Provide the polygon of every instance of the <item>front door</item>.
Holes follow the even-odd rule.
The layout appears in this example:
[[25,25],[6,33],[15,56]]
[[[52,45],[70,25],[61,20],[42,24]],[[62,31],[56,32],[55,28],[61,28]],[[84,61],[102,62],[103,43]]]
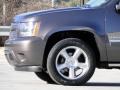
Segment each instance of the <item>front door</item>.
[[107,40],[108,38],[107,47],[108,61],[111,62],[120,62],[120,12],[119,14],[116,10],[116,4],[118,4],[118,2],[116,3],[112,3],[111,6],[108,7],[106,11],[106,32],[108,37]]

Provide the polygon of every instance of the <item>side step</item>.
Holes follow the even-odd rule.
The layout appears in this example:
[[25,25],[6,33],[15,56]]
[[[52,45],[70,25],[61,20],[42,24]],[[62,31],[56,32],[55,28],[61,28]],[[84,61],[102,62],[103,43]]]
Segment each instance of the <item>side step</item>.
[[110,67],[120,67],[120,64],[112,63],[107,65]]

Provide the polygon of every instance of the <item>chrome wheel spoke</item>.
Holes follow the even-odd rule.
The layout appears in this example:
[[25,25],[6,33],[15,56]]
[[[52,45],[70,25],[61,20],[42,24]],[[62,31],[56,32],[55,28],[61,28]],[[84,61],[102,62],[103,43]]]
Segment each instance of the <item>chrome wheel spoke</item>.
[[88,67],[89,66],[85,63],[78,63],[78,67],[84,69]]
[[77,48],[73,56],[74,59],[78,59],[78,58],[82,53],[82,51],[81,50]]
[[66,51],[67,50],[62,50],[64,51],[60,52],[60,56],[61,54],[67,61],[70,57]]
[[74,79],[75,77],[75,71],[73,67],[70,67],[69,70],[69,78]]
[[65,63],[63,64],[58,65],[57,69],[60,71],[65,68],[67,67]]

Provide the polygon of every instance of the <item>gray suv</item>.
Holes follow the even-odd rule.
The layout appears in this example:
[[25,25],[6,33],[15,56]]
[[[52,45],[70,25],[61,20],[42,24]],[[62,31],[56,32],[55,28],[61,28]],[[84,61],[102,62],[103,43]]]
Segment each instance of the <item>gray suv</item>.
[[20,71],[30,71],[34,72],[39,78],[50,83],[55,83],[65,85],[82,85],[86,83],[90,79],[94,72],[96,68],[101,68],[110,69],[115,68],[120,69],[120,0],[89,0],[86,4],[81,7],[77,7],[60,9],[55,9],[43,11],[39,11],[27,13],[15,16],[12,22],[11,26],[11,30],[9,39],[5,42],[5,54],[7,59],[10,64],[14,66],[15,70]]

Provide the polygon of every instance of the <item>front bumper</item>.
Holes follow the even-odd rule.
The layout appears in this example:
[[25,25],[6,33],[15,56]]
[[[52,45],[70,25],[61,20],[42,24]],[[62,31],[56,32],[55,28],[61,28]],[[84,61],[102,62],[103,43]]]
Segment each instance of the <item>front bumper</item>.
[[42,69],[43,57],[44,49],[44,45],[45,47],[43,40],[41,38],[35,37],[30,37],[28,38],[21,38],[14,40],[7,40],[5,43],[5,55],[9,63],[15,67],[15,70],[22,71],[38,71]]

